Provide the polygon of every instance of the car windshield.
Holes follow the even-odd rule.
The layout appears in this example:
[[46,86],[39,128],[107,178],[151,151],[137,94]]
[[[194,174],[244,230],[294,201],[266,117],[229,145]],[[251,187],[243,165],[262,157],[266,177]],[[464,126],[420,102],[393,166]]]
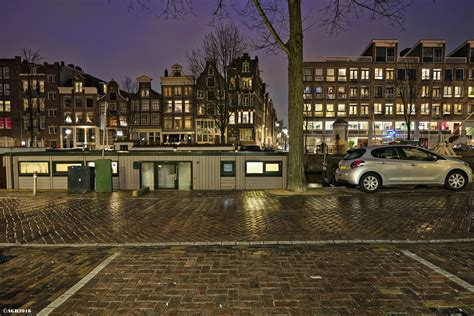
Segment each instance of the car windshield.
[[367,150],[363,149],[357,148],[359,149],[353,149],[348,151],[346,155],[343,158],[343,160],[350,160],[359,158],[363,156],[366,151]]

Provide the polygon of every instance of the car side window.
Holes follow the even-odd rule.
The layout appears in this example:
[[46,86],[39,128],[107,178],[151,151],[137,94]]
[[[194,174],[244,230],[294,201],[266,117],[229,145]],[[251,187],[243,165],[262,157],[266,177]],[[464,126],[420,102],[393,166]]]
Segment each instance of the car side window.
[[424,151],[417,148],[409,147],[403,147],[401,148],[407,160],[429,161],[433,161],[433,156],[428,153]]
[[371,154],[372,154],[373,157],[384,159],[400,159],[399,153],[398,152],[395,147],[387,147],[385,148],[380,148],[372,150]]

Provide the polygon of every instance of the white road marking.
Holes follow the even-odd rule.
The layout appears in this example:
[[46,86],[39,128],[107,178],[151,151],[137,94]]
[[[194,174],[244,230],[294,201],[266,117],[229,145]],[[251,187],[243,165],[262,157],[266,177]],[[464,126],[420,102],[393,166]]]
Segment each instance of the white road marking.
[[85,285],[113,260],[121,254],[119,253],[115,253],[110,256],[97,266],[89,273],[77,283],[63,294],[43,309],[37,314],[40,316],[44,316],[48,315],[70,298],[74,294],[78,291]]
[[448,272],[417,255],[407,250],[402,250],[402,253],[411,258],[419,262],[435,271],[440,274],[446,277],[451,281],[461,286],[470,292],[474,292],[474,285],[471,284],[465,281],[453,274],[449,272]]
[[457,239],[435,239],[419,240],[375,239],[357,239],[351,240],[347,239],[339,240],[299,240],[295,241],[287,240],[248,241],[185,241],[163,242],[148,242],[126,243],[54,243],[50,244],[46,243],[0,243],[0,248],[26,247],[37,248],[61,248],[65,247],[72,248],[90,248],[113,247],[119,248],[148,247],[192,246],[193,247],[220,246],[245,246],[250,245],[254,246],[261,245],[332,245],[337,244],[341,245],[348,244],[431,244],[458,243],[470,243],[474,242],[474,238],[461,238]]

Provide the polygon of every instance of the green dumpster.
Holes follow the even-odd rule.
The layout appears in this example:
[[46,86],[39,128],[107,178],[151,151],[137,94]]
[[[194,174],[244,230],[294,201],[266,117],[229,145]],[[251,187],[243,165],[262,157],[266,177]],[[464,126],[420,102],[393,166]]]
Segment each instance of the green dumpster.
[[109,159],[100,159],[95,161],[95,188],[96,192],[113,192],[112,167],[112,161]]

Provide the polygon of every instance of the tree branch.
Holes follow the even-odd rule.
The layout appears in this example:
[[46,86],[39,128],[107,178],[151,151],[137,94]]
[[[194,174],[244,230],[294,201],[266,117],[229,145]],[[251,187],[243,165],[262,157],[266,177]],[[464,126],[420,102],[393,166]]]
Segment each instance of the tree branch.
[[252,0],[253,3],[260,16],[261,16],[265,23],[265,24],[274,38],[277,43],[284,52],[289,55],[289,50],[287,46],[282,40],[269,19],[265,13],[261,5],[259,0]]

